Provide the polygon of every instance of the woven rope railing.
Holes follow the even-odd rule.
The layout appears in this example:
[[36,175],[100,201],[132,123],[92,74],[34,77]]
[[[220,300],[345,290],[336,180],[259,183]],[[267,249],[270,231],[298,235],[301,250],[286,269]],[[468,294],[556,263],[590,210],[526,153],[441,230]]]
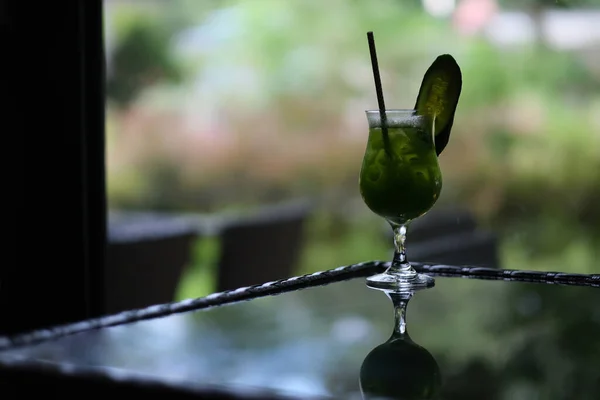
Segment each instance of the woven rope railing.
[[[18,335],[11,337],[0,337],[0,351],[9,348],[31,344],[85,331],[167,316],[184,312],[204,309],[266,296],[272,296],[358,277],[363,277],[380,272],[389,266],[389,262],[377,261],[369,261],[314,273],[213,294],[204,297],[172,303],[156,305],[141,309],[125,311],[117,314]],[[479,267],[464,267],[413,263],[416,270],[435,276],[458,277],[479,279],[530,282],[550,284],[600,287],[600,274],[572,274],[553,272],[495,269]]]

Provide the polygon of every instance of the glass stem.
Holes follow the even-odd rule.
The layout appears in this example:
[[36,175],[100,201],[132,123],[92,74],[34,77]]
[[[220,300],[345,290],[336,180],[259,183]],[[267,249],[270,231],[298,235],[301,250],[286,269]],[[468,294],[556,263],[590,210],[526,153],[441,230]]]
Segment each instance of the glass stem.
[[408,334],[406,326],[406,313],[407,305],[409,301],[413,295],[413,292],[389,292],[388,295],[392,301],[394,309],[394,328],[393,337],[400,337],[404,336]]
[[394,234],[394,240],[395,250],[392,263],[388,272],[393,273],[400,273],[404,275],[411,275],[416,276],[416,272],[409,263],[406,256],[406,248],[405,243],[406,239],[407,225],[399,225],[393,224],[392,226]]

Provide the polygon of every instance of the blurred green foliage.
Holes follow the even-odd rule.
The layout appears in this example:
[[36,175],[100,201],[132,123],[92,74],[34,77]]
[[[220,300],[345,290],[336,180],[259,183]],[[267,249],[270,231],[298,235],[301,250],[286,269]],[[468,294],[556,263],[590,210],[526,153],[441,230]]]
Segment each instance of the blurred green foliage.
[[182,77],[180,68],[170,51],[169,42],[163,26],[155,20],[150,18],[137,18],[132,20],[126,28],[113,52],[110,75],[108,75],[106,88],[108,101],[113,102],[121,108],[125,108],[135,101],[143,89],[163,80],[178,83]]
[[592,7],[600,6],[600,1],[596,0],[498,0],[500,5],[520,9],[532,7],[537,7],[553,9],[554,8],[559,8]]
[[[600,239],[600,125],[600,70],[599,49],[558,51],[540,41],[513,47],[497,47],[481,36],[459,36],[448,21],[436,19],[424,14],[418,1],[381,0],[376,3],[333,0],[326,4],[313,0],[292,3],[263,0],[250,2],[226,1],[214,3],[178,1],[176,7],[126,5],[112,12],[115,27],[114,74],[109,83],[109,104],[134,105],[134,110],[124,115],[109,112],[109,200],[111,207],[180,210],[219,211],[227,207],[246,207],[306,195],[327,198],[319,218],[322,222],[358,196],[356,179],[365,143],[362,110],[376,105],[365,37],[366,30],[375,31],[387,103],[396,107],[412,106],[424,70],[438,53],[453,53],[462,67],[464,84],[452,138],[441,159],[445,185],[438,206],[461,203],[475,212],[481,221],[500,233],[503,247],[519,257],[507,257],[505,268],[544,268],[549,258],[567,261],[555,266],[561,270],[595,271]],[[352,224],[333,216],[334,224],[316,223],[308,258],[322,261],[311,268],[322,269],[332,263],[343,264],[380,255],[375,239],[362,245],[349,245],[375,221],[365,208],[349,212],[361,214]],[[190,28],[202,28],[203,34],[196,43],[197,53],[184,55],[175,52],[178,35]],[[193,133],[215,131],[215,135],[194,141],[184,135],[181,121],[190,116],[202,121]],[[355,230],[341,242],[354,251],[327,252],[336,246],[330,224]],[[191,111],[172,111],[147,100],[159,97]],[[577,264],[567,260],[571,243],[577,243]],[[530,3],[504,2],[499,4],[529,10]],[[179,85],[156,85],[157,81],[178,81]],[[557,2],[574,7],[583,2]],[[340,254],[353,254],[342,261]]]

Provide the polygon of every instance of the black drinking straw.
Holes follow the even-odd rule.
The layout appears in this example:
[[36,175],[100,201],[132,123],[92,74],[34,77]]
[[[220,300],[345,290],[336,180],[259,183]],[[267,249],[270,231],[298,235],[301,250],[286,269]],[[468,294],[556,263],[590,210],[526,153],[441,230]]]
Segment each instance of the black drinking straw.
[[380,115],[384,148],[388,156],[391,156],[391,150],[389,140],[387,122],[387,117],[385,111],[385,105],[381,81],[378,64],[374,39],[373,32],[369,31],[367,34],[374,79]]

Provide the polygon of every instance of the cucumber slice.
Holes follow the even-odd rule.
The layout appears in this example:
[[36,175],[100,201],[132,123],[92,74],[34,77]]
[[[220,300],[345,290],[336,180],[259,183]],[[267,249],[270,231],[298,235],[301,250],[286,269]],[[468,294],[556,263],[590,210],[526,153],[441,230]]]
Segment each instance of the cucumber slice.
[[454,58],[450,54],[445,54],[437,57],[436,59],[425,73],[414,108],[418,115],[427,115],[431,117],[435,120],[434,133],[436,152],[439,156],[448,143],[451,130],[462,87],[462,76],[460,68]]

